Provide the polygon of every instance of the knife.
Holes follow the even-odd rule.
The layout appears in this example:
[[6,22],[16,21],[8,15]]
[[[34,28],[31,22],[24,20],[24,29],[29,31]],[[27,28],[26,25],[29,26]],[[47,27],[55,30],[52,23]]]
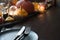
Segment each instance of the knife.
[[17,35],[14,40],[22,40],[30,33],[31,29],[32,28],[23,26],[19,32],[18,31]]

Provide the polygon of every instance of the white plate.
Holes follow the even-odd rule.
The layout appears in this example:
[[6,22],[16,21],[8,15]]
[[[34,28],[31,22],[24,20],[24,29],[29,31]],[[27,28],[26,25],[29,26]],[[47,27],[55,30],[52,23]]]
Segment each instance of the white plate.
[[[0,34],[0,40],[14,40],[14,37],[15,39],[17,32],[18,34],[18,30],[13,30],[15,31],[12,30],[10,31],[4,32]],[[38,40],[38,36],[35,32],[31,31],[27,37],[26,36],[24,40]]]

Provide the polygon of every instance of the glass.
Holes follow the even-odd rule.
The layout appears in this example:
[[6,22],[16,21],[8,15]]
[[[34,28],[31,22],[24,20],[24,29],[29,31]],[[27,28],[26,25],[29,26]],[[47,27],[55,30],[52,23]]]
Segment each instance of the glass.
[[1,10],[3,11],[3,17],[5,20],[8,16],[7,10],[5,9]]
[[6,19],[8,15],[9,14],[3,14],[3,18]]

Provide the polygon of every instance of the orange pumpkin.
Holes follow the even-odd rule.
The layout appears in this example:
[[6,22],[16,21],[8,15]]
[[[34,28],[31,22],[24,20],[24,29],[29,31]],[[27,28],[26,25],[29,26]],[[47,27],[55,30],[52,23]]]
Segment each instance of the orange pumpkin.
[[13,17],[14,19],[18,19],[27,17],[28,15],[28,14],[24,9],[18,8],[15,6],[11,6],[9,10],[9,15]]
[[32,2],[32,3],[34,6],[34,11],[38,11],[38,7],[39,3],[37,2]]

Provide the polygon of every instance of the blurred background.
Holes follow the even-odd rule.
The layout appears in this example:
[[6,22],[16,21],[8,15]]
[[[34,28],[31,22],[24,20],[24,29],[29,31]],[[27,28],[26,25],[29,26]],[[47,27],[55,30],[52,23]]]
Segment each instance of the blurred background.
[[[60,0],[31,0],[29,1],[36,2],[43,2],[47,4],[48,6],[50,2],[52,4],[50,8],[46,10],[46,12],[38,14],[38,15],[31,18],[24,22],[14,26],[15,28],[17,26],[18,29],[18,26],[24,26],[22,25],[28,26],[26,25],[31,26],[32,30],[36,32],[38,34],[39,38],[39,40],[60,40]],[[6,2],[7,4],[8,0],[0,0],[0,2]],[[47,6],[47,8],[48,8],[48,7]]]

